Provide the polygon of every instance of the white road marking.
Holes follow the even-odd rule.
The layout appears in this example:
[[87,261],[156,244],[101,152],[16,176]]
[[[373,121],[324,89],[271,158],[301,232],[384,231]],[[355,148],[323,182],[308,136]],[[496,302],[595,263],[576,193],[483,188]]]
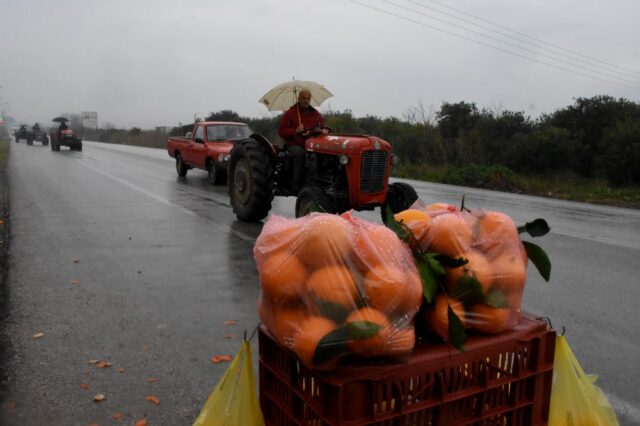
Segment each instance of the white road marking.
[[[84,166],[100,174],[126,186],[159,202],[168,206],[174,207],[192,216],[197,216],[196,212],[174,203],[165,198],[160,196],[120,178],[84,162],[80,160],[79,163]],[[256,239],[249,235],[213,221],[214,226],[219,229],[232,234],[251,245],[255,243]]]
[[640,250],[640,244],[621,240],[584,234],[561,230],[562,229],[552,228],[551,233],[554,233],[571,237],[593,241],[628,248]]
[[196,216],[196,213],[192,211],[174,203],[163,197],[157,195],[142,188],[127,181],[117,177],[109,173],[99,169],[82,161],[77,161],[82,165],[92,170],[126,186],[149,197],[166,205],[169,206],[175,207],[186,213],[191,215]]

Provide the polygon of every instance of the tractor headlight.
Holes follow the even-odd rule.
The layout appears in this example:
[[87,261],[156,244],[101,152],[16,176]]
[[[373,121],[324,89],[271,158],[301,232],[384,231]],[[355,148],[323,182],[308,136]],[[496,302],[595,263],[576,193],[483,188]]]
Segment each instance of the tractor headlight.
[[343,166],[346,166],[349,162],[349,157],[346,155],[341,155],[339,159],[339,163]]
[[229,160],[230,156],[231,155],[220,154],[218,158],[218,161],[221,162],[227,162]]
[[398,164],[399,163],[399,159],[396,155],[392,155],[391,158],[391,164],[394,165]]

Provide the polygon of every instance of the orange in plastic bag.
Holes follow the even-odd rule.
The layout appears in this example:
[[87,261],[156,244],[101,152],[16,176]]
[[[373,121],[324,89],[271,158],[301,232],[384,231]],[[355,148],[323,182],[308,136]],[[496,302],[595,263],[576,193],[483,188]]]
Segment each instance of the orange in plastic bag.
[[258,303],[259,316],[270,334],[281,344],[294,351],[306,366],[319,369],[332,369],[344,356],[373,357],[386,356],[401,357],[410,355],[415,343],[413,320],[422,302],[422,285],[410,250],[392,231],[383,226],[352,217],[349,213],[338,215],[315,213],[295,220],[272,215],[256,242],[254,253],[261,281],[261,293]]
[[[520,319],[520,305],[526,279],[528,260],[516,226],[506,214],[494,211],[474,210],[457,211],[455,207],[443,202],[424,207],[416,206],[412,209],[396,214],[395,219],[408,227],[412,232],[415,239],[413,244],[424,253],[437,253],[452,258],[463,258],[467,260],[466,265],[455,267],[445,267],[444,290],[453,299],[438,297],[430,308],[425,309],[423,320],[426,329],[446,340],[448,339],[448,305],[452,308],[465,327],[483,333],[493,334],[513,328]],[[454,299],[454,306],[446,302]]]

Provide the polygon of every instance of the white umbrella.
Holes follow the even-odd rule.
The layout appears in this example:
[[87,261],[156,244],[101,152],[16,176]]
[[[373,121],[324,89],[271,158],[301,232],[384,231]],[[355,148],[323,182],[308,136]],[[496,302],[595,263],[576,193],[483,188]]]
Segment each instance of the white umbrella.
[[259,102],[265,105],[269,111],[286,111],[297,102],[297,97],[301,90],[306,89],[310,91],[311,95],[311,105],[318,107],[328,98],[334,96],[324,86],[318,83],[311,81],[295,80],[283,83],[276,86],[267,92],[263,97],[259,99]]

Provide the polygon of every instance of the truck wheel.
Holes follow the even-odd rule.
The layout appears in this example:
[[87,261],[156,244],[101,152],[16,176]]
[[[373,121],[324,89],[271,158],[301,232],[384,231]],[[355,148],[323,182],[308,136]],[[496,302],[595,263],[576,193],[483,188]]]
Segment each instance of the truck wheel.
[[221,183],[221,175],[220,171],[216,166],[215,161],[211,160],[209,160],[207,164],[207,168],[208,176],[209,180],[212,185],[217,185]]
[[386,209],[388,205],[394,214],[408,209],[418,198],[418,196],[414,188],[408,184],[400,182],[396,182],[388,185],[388,190],[387,197],[384,204],[381,207],[381,216],[383,223],[386,223]]
[[82,141],[78,141],[80,142],[77,142],[76,149],[78,151],[82,151]]
[[185,177],[187,173],[188,169],[187,165],[183,162],[181,155],[178,152],[175,156],[176,164],[176,170],[179,177]]
[[304,187],[297,196],[295,210],[295,216],[300,217],[305,216],[313,212],[334,213],[335,211],[330,201],[324,192],[320,187],[312,186]]
[[238,219],[245,221],[254,222],[260,221],[268,215],[274,195],[273,191],[274,183],[274,172],[269,155],[264,147],[252,139],[244,139],[236,143],[231,153],[228,168],[228,187],[232,208]]

